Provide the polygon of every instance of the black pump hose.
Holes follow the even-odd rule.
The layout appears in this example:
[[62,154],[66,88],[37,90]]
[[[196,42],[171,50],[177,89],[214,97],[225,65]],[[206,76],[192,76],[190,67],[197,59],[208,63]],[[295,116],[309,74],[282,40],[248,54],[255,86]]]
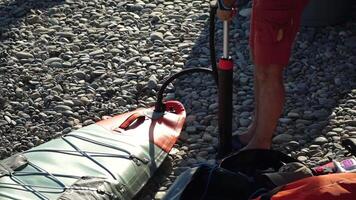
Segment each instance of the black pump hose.
[[216,1],[212,1],[210,4],[209,23],[209,42],[210,56],[211,66],[213,74],[216,84],[218,84],[218,79],[217,64],[215,46],[215,22],[217,9],[218,7]]
[[163,102],[163,94],[166,88],[171,82],[179,77],[180,77],[187,74],[200,72],[212,74],[213,72],[211,69],[207,68],[189,68],[191,69],[186,69],[179,72],[173,75],[166,80],[162,85],[158,93],[157,94],[157,100],[155,106],[155,112],[164,112],[165,110],[165,106]]
[[180,77],[187,74],[194,73],[207,73],[212,74],[217,85],[218,83],[218,79],[217,64],[216,60],[215,43],[215,19],[216,17],[217,5],[215,1],[211,2],[210,6],[209,21],[209,45],[210,51],[211,69],[207,68],[195,68],[185,69],[173,75],[166,80],[164,82],[160,88],[157,94],[157,100],[156,102],[154,111],[157,112],[164,112],[165,110],[165,106],[163,102],[163,94],[166,88],[171,82]]

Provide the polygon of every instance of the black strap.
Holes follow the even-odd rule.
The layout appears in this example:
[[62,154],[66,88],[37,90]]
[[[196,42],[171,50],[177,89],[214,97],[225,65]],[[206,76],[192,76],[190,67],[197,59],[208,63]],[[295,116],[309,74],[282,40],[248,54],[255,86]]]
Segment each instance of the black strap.
[[220,166],[225,169],[235,172],[237,171],[247,173],[245,174],[250,174],[250,172],[260,170],[264,170],[269,168],[273,168],[276,172],[283,165],[286,163],[299,162],[299,161],[281,152],[275,150],[253,149],[248,150],[240,151],[225,158],[221,161]]

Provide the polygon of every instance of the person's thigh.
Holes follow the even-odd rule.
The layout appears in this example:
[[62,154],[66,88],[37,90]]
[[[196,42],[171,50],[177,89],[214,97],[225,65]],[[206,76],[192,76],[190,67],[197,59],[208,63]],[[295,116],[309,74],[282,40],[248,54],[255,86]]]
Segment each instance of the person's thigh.
[[254,0],[253,3],[251,25],[250,44],[252,56],[255,64],[258,65],[281,65],[285,66],[288,64],[292,48],[296,35],[299,30],[301,14],[308,0]]

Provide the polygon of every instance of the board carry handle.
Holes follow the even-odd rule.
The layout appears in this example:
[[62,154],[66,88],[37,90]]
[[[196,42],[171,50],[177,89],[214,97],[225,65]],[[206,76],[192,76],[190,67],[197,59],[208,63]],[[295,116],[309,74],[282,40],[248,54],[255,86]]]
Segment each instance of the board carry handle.
[[165,105],[165,107],[166,111],[171,112],[172,112],[179,115],[180,114],[184,112],[185,111],[184,107],[180,102],[176,101],[168,101],[164,103]]
[[[147,117],[153,119],[151,120],[156,120],[162,117],[163,117],[164,113],[159,114],[159,112],[157,116],[154,111],[149,112],[139,111],[140,112],[135,112],[132,114],[123,122],[121,124],[118,128],[123,130],[127,130],[134,122],[137,122],[137,125],[141,124],[146,118]],[[168,101],[163,103],[166,111],[169,112],[170,112],[180,115],[178,114],[182,114],[185,110],[184,107],[180,102],[176,101]],[[157,117],[151,117],[155,115]]]
[[134,122],[138,122],[136,123],[141,124],[145,119],[146,115],[142,112],[136,112],[132,114],[123,122],[122,123],[118,128],[125,130],[127,130]]

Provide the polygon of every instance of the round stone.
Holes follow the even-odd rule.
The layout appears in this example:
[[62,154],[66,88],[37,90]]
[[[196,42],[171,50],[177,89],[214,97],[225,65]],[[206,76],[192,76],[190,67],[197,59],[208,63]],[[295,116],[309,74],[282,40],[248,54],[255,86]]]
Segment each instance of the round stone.
[[160,32],[152,32],[150,36],[150,39],[154,41],[154,40],[163,41],[164,37],[163,39],[163,34]]
[[319,137],[318,137],[314,139],[314,143],[319,144],[323,144],[328,142],[328,139],[324,138],[326,137],[321,136]]
[[292,140],[293,140],[293,136],[289,134],[278,134],[280,135],[276,135],[273,139],[273,141],[272,139],[273,143],[279,144],[288,142]]
[[298,160],[301,162],[304,162],[308,160],[308,157],[304,156],[298,156],[297,159]]

